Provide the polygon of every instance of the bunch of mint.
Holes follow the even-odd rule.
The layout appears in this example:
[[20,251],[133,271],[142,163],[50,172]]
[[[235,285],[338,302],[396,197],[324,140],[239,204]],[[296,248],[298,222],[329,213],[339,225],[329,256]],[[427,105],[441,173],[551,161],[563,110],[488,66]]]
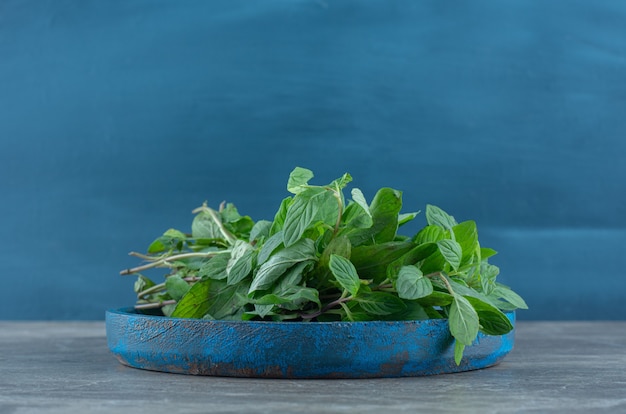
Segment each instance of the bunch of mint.
[[[233,204],[222,204],[216,211],[205,204],[195,210],[190,234],[171,228],[149,246],[147,254],[130,253],[148,262],[121,274],[136,274],[137,310],[155,312],[171,317],[228,320],[305,321],[347,321],[448,319],[450,331],[455,339],[455,360],[460,363],[465,346],[471,345],[479,331],[489,335],[504,335],[513,328],[505,312],[527,307],[523,299],[509,288],[495,281],[500,269],[487,261],[496,251],[480,246],[475,221],[458,222],[450,215],[434,205],[427,205],[425,213],[427,225],[411,237],[398,234],[398,228],[416,217],[418,213],[402,213],[402,192],[389,188],[381,188],[369,204],[359,188],[352,188],[350,200],[345,199],[344,190],[352,180],[348,173],[326,185],[309,185],[314,173],[298,166],[290,175],[286,189],[293,194],[282,201],[273,221],[260,220],[255,223],[249,216],[241,216]],[[164,282],[158,284],[139,272],[158,267],[168,268]]]

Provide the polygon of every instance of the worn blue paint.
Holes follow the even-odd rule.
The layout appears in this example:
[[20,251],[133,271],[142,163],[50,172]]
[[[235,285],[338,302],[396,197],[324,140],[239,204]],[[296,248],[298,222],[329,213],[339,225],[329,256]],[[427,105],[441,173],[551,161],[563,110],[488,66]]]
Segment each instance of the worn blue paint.
[[[488,336],[480,334],[473,346],[467,347],[461,364],[457,366],[453,359],[454,340],[449,334],[447,320],[310,323],[296,322],[242,322],[181,319],[136,314],[131,308],[107,311],[106,322],[108,346],[121,363],[135,368],[185,374],[223,376],[281,378],[360,378],[417,376],[456,372],[485,368],[497,364],[511,351],[514,341],[514,331],[504,336]],[[511,313],[507,315],[514,324],[516,315]]]

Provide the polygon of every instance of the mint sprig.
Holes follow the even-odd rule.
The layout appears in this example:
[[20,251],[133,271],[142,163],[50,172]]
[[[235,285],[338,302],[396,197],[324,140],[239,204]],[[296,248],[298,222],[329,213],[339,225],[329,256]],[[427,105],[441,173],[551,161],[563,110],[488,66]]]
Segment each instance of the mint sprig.
[[[440,208],[432,205],[425,206],[426,225],[413,236],[397,234],[399,227],[415,218],[419,213],[402,213],[402,192],[391,188],[380,188],[369,204],[361,189],[353,187],[347,200],[343,192],[353,178],[347,173],[326,185],[312,185],[313,172],[297,166],[289,176],[287,189],[292,195],[283,199],[272,221],[262,220],[255,222],[248,216],[241,216],[233,204],[222,203],[216,211],[205,204],[195,210],[190,234],[171,228],[149,245],[146,254],[131,253],[147,262],[120,273],[137,275],[135,286],[137,297],[136,309],[174,317],[232,320],[301,321],[342,321],[448,319],[450,332],[455,338],[455,361],[460,364],[465,347],[473,343],[479,332],[489,335],[504,335],[513,328],[504,312],[527,307],[523,299],[508,287],[497,282],[499,268],[488,261],[496,252],[479,244],[476,223],[472,220],[460,222]],[[142,273],[156,268],[166,268],[165,281],[157,284]]]

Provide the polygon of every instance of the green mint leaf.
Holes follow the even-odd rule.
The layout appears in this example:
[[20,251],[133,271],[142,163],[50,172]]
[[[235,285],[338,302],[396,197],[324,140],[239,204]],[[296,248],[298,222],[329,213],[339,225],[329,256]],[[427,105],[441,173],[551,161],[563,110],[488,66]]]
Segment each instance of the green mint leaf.
[[499,274],[499,269],[497,266],[489,264],[484,260],[480,265],[480,276],[481,288],[484,293],[488,295],[495,289],[496,285],[496,279]]
[[192,235],[194,239],[214,239],[223,238],[223,236],[219,229],[219,227],[214,220],[214,218],[206,211],[200,211],[194,218],[192,225]]
[[450,331],[454,337],[464,345],[471,345],[475,339],[479,331],[479,318],[476,311],[465,297],[455,294],[449,311],[449,323]]
[[[390,257],[386,258],[379,258],[385,264],[392,260],[390,264],[387,266],[386,273],[387,277],[393,281],[397,278],[401,268],[408,265],[415,265],[419,262],[430,256],[438,250],[436,243],[424,243],[426,244],[421,244],[413,248],[396,260]],[[413,244],[407,243],[408,245],[413,246]]]
[[255,310],[255,314],[259,315],[261,318],[265,318],[266,316],[274,314],[273,311],[275,305],[271,304],[262,305],[256,304],[254,306]]
[[209,306],[205,313],[218,320],[240,320],[243,313],[243,306],[248,303],[245,296],[248,289],[248,283],[241,283],[233,285],[229,285],[224,281],[212,280],[209,288],[207,301]]
[[435,251],[429,256],[422,261],[419,265],[420,268],[424,274],[429,274],[444,271],[446,266],[446,260],[441,253],[437,244],[433,244],[435,245]]
[[262,240],[264,240],[270,237],[270,231],[272,224],[272,222],[265,220],[258,220],[254,225],[250,231],[249,240],[251,242]]
[[312,171],[305,168],[297,167],[290,173],[286,190],[294,194],[297,194],[305,190],[305,186],[309,183],[307,182],[315,176]]
[[[283,230],[283,243],[287,248],[301,239],[306,230],[308,230],[317,219],[320,208],[324,208],[325,203],[328,199],[322,196],[328,191],[320,188],[312,188],[306,190],[295,196],[294,200],[287,210]],[[334,205],[335,209],[338,209],[336,202]]]
[[231,252],[230,258],[226,268],[227,280],[227,285],[232,285],[238,283],[251,273],[256,255],[253,250],[252,246],[243,240],[236,240]]
[[344,210],[342,218],[345,227],[343,231],[345,233],[355,229],[363,229],[370,228],[373,224],[372,214],[363,194],[360,189],[354,188],[351,193],[353,199]]
[[493,294],[505,301],[509,303],[516,308],[524,309],[528,309],[526,302],[516,293],[508,287],[500,283],[496,283],[496,286],[493,292]]
[[336,224],[339,213],[339,204],[334,192],[328,190],[312,197],[311,202],[318,204],[317,214],[314,221],[318,224],[320,222],[324,224],[329,228],[334,228]]
[[186,235],[182,232],[178,230],[171,228],[172,229],[168,229],[164,234],[165,237],[174,238],[182,240],[184,240],[186,239]]
[[252,250],[248,250],[235,261],[228,264],[231,267],[227,267],[226,271],[227,275],[227,285],[234,285],[239,283],[249,275],[251,274],[256,256],[256,252]]
[[498,253],[494,250],[489,248],[485,248],[481,247],[480,249],[481,259],[484,260],[489,259],[487,258],[491,257]]
[[398,219],[398,225],[401,226],[410,222],[415,219],[420,212],[419,211],[417,212],[405,213],[399,214]]
[[358,303],[362,310],[371,315],[389,315],[401,312],[406,309],[406,304],[397,296],[390,293],[382,292],[372,292],[368,293],[363,293],[354,298]]
[[168,229],[163,235],[151,243],[147,250],[149,254],[159,253],[164,251],[173,249],[182,250],[184,244],[187,239],[186,235],[180,231],[175,229]]
[[281,305],[281,308],[288,310],[299,310],[307,304],[311,302],[315,303],[319,309],[321,307],[321,303],[319,299],[319,293],[316,289],[299,286],[293,286],[285,291],[277,294],[275,293],[268,294],[252,301],[252,303],[262,305]]
[[259,290],[266,290],[291,267],[296,264],[301,262],[317,260],[314,243],[309,239],[302,239],[293,245],[285,248],[272,255],[268,260],[261,265],[253,279],[249,292],[253,292]]
[[462,249],[459,243],[453,240],[447,239],[437,241],[437,245],[442,255],[454,270],[458,270],[461,263],[462,255]]
[[377,319],[398,321],[402,320],[409,321],[424,320],[431,319],[431,317],[423,306],[420,305],[417,301],[413,300],[407,300],[403,301],[406,307],[403,311],[388,315],[381,315],[377,317]]
[[357,188],[353,188],[351,192],[352,199],[356,205],[356,206],[360,207],[361,211],[365,214],[366,219],[364,219],[365,222],[363,226],[365,228],[369,228],[373,223],[372,215],[368,204],[361,190]]
[[209,259],[208,261],[204,262],[198,271],[198,277],[219,280],[227,278],[226,269],[228,265],[230,257],[230,253],[221,253]]
[[209,289],[212,283],[217,282],[211,279],[204,279],[194,284],[178,303],[171,315],[172,317],[187,318],[202,318],[207,313],[210,306]]
[[457,223],[454,218],[438,207],[433,205],[428,204],[426,207],[426,218],[429,225],[435,225],[440,227],[446,230],[451,230]]
[[166,247],[161,237],[159,237],[150,244],[147,250],[148,253],[151,254],[159,253],[164,251],[168,249]]
[[141,292],[156,285],[152,280],[142,275],[138,275],[138,277],[134,284],[134,292],[137,293]]
[[327,267],[329,263],[331,255],[335,254],[336,255],[341,256],[345,258],[350,258],[351,254],[351,246],[350,242],[348,238],[344,236],[339,236],[330,240],[328,244],[324,249],[318,263],[319,267]]
[[330,255],[329,267],[333,275],[342,288],[349,292],[353,296],[357,295],[359,289],[361,284],[356,270],[353,264],[347,259],[341,256],[334,254]]
[[370,217],[371,217],[371,212],[370,214],[369,206],[361,190],[357,188],[353,188],[351,192],[352,200],[363,209],[366,214]]
[[475,253],[478,243],[478,236],[476,224],[473,220],[465,221],[453,227],[452,229],[455,235],[455,239],[461,247],[462,254],[460,266],[471,262],[471,260]]
[[488,296],[471,288],[464,284],[459,281],[449,278],[448,280],[453,289],[455,293],[466,297],[470,296],[495,306],[498,304]]
[[344,210],[342,217],[342,221],[343,227],[340,234],[345,235],[356,229],[365,229],[369,228],[374,224],[370,213],[365,211],[362,207],[353,201],[352,200]]
[[455,339],[454,355],[454,359],[457,366],[461,363],[465,347],[465,345],[459,341]]
[[340,190],[344,188],[352,181],[352,177],[349,173],[345,173],[343,176],[332,181],[328,186],[329,187],[333,189]]
[[419,231],[412,240],[417,244],[432,243],[436,243],[437,241],[442,240],[446,238],[446,234],[444,230],[440,227],[435,225],[428,225]]
[[510,332],[513,328],[513,326],[506,315],[496,307],[491,304],[474,297],[468,296],[464,296],[476,311],[479,317],[480,329],[482,332],[488,335],[502,335]]
[[173,275],[168,277],[167,278],[165,284],[167,292],[174,300],[178,301],[189,291],[191,286],[178,275]]
[[283,245],[283,234],[281,230],[268,238],[262,246],[259,252],[257,260],[259,265],[264,263],[276,249]]
[[227,203],[225,207],[218,213],[224,226],[227,230],[241,238],[248,238],[251,230],[255,223],[249,216],[241,216],[233,203]]
[[288,197],[283,199],[275,216],[270,229],[270,235],[274,235],[283,229],[286,216],[288,208],[293,202],[293,197]]
[[412,300],[422,298],[429,295],[433,292],[433,286],[429,279],[424,277],[421,271],[415,266],[410,265],[408,266],[403,266],[400,270],[397,279],[394,284],[399,297],[403,299]]
[[388,265],[392,261],[400,258],[416,247],[413,243],[402,241],[392,241],[392,242],[370,245],[365,245],[353,248],[351,254],[350,259],[356,268],[359,275],[365,279],[372,279],[378,283],[386,278]]
[[373,222],[372,227],[361,229],[350,229],[344,233],[349,237],[353,246],[358,246],[366,244],[378,244],[392,241],[395,239],[398,226],[398,216],[402,207],[402,192],[389,188],[381,188],[376,194],[369,209],[372,216]]
[[296,286],[300,284],[303,279],[304,274],[309,271],[312,266],[313,266],[314,262],[310,261],[305,261],[296,264],[288,269],[280,278],[278,282],[274,291],[281,294],[288,291]]
[[440,307],[447,306],[451,304],[453,300],[453,296],[448,293],[437,291],[433,291],[430,295],[424,297],[417,300],[420,305],[425,306],[435,306]]

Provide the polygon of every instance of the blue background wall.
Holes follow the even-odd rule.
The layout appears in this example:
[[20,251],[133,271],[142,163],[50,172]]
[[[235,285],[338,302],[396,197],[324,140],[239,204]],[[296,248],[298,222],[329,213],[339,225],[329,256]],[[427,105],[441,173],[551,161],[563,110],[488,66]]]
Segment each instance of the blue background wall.
[[120,269],[137,264],[126,252],[143,249],[169,226],[189,230],[192,209],[206,200],[214,206],[227,199],[255,219],[271,218],[285,192],[286,177],[296,164],[313,169],[321,183],[348,171],[369,198],[379,186],[403,189],[407,212],[435,203],[461,219],[477,220],[482,243],[501,252],[493,261],[502,268],[501,281],[516,287],[532,308],[518,316],[523,319],[624,319],[626,222],[625,166],[626,60],[626,3],[619,1],[475,1],[469,2],[288,0],[238,1],[154,1],[3,0],[0,4],[0,225],[2,276],[1,319],[101,319],[106,308],[133,304],[132,279],[117,275]]

